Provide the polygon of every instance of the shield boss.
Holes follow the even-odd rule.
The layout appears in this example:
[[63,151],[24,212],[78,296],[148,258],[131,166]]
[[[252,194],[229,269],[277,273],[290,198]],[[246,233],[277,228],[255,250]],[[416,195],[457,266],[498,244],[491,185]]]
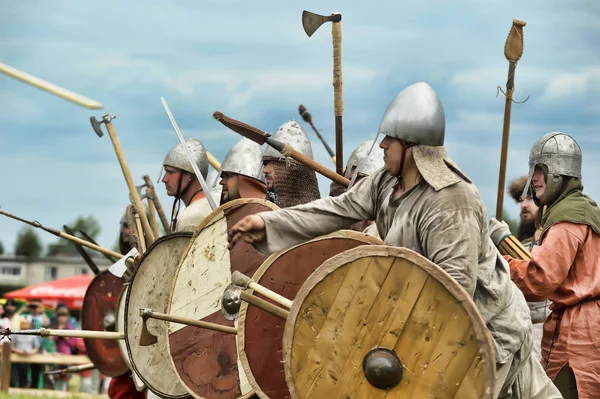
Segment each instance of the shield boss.
[[[260,398],[285,399],[291,397],[285,380],[282,352],[282,343],[285,321],[257,307],[243,303],[240,310],[238,339],[240,347],[240,359],[252,387]],[[363,245],[382,244],[380,239],[358,232],[347,230],[341,230],[298,245],[283,252],[272,254],[260,267],[253,276],[253,280],[271,290],[293,301],[301,286],[315,269],[328,259],[347,250]],[[254,295],[271,302],[270,300],[254,291]]]
[[492,340],[474,303],[464,289],[442,269],[413,251],[403,248],[374,245],[351,249],[326,261],[308,278],[296,296],[285,326],[283,343],[285,375],[292,398],[361,398],[370,397],[405,398],[492,398],[494,390],[495,364]]
[[[226,287],[230,284],[232,271],[239,271],[249,276],[254,273],[267,256],[257,251],[250,245],[240,241],[230,252],[228,248],[227,231],[243,217],[261,212],[279,209],[276,205],[266,200],[245,198],[231,201],[219,207],[203,220],[196,230],[190,244],[184,253],[178,268],[174,274],[175,278],[169,299],[169,314],[230,326],[234,326],[234,322],[226,319],[221,312],[221,299]],[[177,373],[186,390],[195,398],[235,398],[243,395],[252,390],[238,360],[236,336],[204,329],[167,322],[168,350]]]
[[125,337],[130,360],[133,368],[150,390],[164,398],[180,398],[189,396],[178,379],[167,352],[167,345],[166,322],[154,319],[147,319],[148,330],[157,337],[158,342],[149,346],[139,346],[143,323],[143,319],[139,315],[140,308],[147,308],[160,312],[165,312],[168,305],[169,294],[172,287],[175,271],[183,254],[190,242],[193,233],[187,232],[180,232],[163,236],[156,241],[148,248],[131,278],[125,308]]
[[[102,331],[116,331],[116,316],[119,297],[124,286],[124,280],[111,274],[107,269],[97,274],[91,282],[86,291],[83,302],[81,314],[81,324],[83,330]],[[128,367],[123,357],[117,340],[90,338],[83,338],[87,355],[101,373],[110,377],[117,377],[127,372]]]

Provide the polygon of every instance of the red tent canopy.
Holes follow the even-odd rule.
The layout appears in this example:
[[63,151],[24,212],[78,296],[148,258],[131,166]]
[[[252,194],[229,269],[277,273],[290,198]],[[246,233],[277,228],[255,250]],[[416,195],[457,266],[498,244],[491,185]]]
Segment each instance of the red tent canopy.
[[67,278],[51,281],[44,283],[35,285],[7,293],[3,296],[6,298],[22,299],[29,300],[39,298],[45,306],[55,307],[57,303],[62,302],[71,309],[76,310],[80,310],[82,306],[85,293],[94,276],[83,274]]

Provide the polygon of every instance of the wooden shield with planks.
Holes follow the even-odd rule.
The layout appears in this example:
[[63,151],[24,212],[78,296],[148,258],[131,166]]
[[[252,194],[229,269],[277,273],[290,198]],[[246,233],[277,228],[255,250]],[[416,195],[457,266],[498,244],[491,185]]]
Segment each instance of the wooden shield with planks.
[[[234,322],[226,319],[221,312],[221,299],[224,291],[231,281],[231,273],[236,270],[251,277],[267,257],[248,244],[240,241],[230,252],[228,248],[227,231],[243,217],[261,212],[279,209],[276,205],[266,200],[245,198],[231,201],[216,209],[200,223],[175,273],[175,277],[169,299],[168,314],[191,318],[234,327]],[[237,357],[237,341],[235,335],[167,322],[168,339],[167,344],[172,362],[179,378],[190,394],[196,398],[236,398],[248,393],[251,389]]]
[[155,319],[148,319],[146,323],[149,331],[157,337],[157,343],[147,346],[140,346],[140,337],[142,332],[143,320],[140,314],[140,308],[148,308],[158,312],[165,312],[168,306],[169,294],[173,283],[175,271],[192,237],[192,232],[180,232],[166,235],[155,241],[143,255],[138,266],[129,281],[129,288],[125,304],[125,338],[130,361],[134,370],[150,390],[164,398],[178,398],[189,397],[188,393],[183,387],[179,380],[168,356],[167,345],[166,322]]
[[[285,320],[244,302],[241,307],[239,315],[239,331],[238,336],[240,360],[250,383],[257,395],[262,398],[283,399],[291,397],[285,380],[282,353],[282,343]],[[347,250],[363,245],[382,244],[380,239],[359,232],[348,230],[341,230],[298,245],[282,252],[271,255],[260,267],[252,277],[255,282],[293,301],[304,282],[324,261]],[[254,292],[253,294],[270,302],[266,297]]]
[[[129,359],[129,356],[126,344],[126,340],[118,340],[119,347],[127,365],[129,370],[132,374],[132,378],[134,382],[137,391],[141,392],[146,389],[146,387],[143,382],[134,370]],[[117,314],[117,331],[125,333],[125,309],[126,299],[129,288],[126,284],[120,296],[118,303]]]
[[[119,297],[124,287],[124,280],[111,274],[108,270],[104,270],[95,276],[86,290],[81,311],[81,324],[83,330],[102,331],[116,331],[116,316]],[[128,368],[119,347],[118,340],[91,338],[84,338],[87,355],[101,373],[110,377],[120,376],[127,372]]]
[[492,398],[494,390],[495,364],[492,339],[470,296],[454,279],[439,267],[420,255],[405,248],[374,245],[351,249],[324,262],[305,282],[295,298],[285,325],[283,348],[285,375],[292,398],[435,398]]

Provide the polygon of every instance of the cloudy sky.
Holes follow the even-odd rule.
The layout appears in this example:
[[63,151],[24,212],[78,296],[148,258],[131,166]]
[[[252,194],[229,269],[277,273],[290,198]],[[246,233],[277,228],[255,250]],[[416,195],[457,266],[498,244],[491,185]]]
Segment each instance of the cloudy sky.
[[[28,1],[0,0],[0,61],[103,103],[104,110],[90,111],[0,74],[0,170],[2,174],[1,209],[58,229],[78,216],[92,214],[102,222],[101,244],[111,247],[117,236],[119,220],[128,201],[128,191],[108,135],[98,138],[90,126],[89,116],[117,115],[114,124],[136,183],[146,173],[156,181],[166,152],[178,142],[159,99],[165,96],[185,137],[198,137],[220,161],[239,137],[212,119],[212,113],[217,110],[270,132],[289,119],[300,119],[297,108],[303,102],[330,145],[334,146],[331,27],[325,26],[308,39],[301,26],[302,9],[324,14],[339,11],[343,16],[344,156],[361,142],[373,137],[386,106],[402,88],[421,80],[433,85],[444,105],[447,119],[446,142],[449,154],[476,183],[491,215],[495,212],[504,98],[496,95],[496,86],[505,84],[508,65],[502,50],[513,19],[526,20],[524,53],[516,72],[516,101],[532,96],[526,103],[513,105],[507,179],[526,173],[529,148],[543,133],[559,130],[574,136],[583,149],[585,192],[600,200],[600,185],[596,179],[600,164],[600,4],[597,0],[562,1],[448,0],[347,2],[343,1],[235,1],[231,0],[175,1]],[[0,239],[10,253],[21,223],[5,218],[0,218]],[[313,141],[314,158],[333,169],[333,163],[310,128],[301,121]],[[156,184],[164,207],[169,211],[172,203],[161,184]],[[511,213],[517,215],[517,208],[509,197],[505,202]],[[56,237],[40,231],[44,243],[54,241]],[[319,179],[323,195],[327,193],[328,181]]]

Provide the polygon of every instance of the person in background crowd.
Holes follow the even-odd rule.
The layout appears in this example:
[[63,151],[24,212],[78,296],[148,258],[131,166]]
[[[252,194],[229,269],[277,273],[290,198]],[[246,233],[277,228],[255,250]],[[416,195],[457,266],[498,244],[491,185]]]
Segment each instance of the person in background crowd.
[[[70,337],[49,337],[54,341],[56,348],[56,352],[69,355],[72,355],[77,346],[76,338]],[[63,329],[74,330],[73,325],[69,323],[70,313],[66,306],[57,307],[55,314],[55,319],[52,328],[57,329]],[[69,374],[60,376],[57,382],[57,390],[68,391],[68,382],[70,378]]]
[[[27,335],[14,335],[11,337],[12,343],[12,352],[24,356],[30,356],[38,353],[40,342],[37,336]],[[11,382],[11,387],[28,388],[32,385],[29,379],[30,364],[26,363],[12,363]],[[21,325],[22,329],[31,329],[32,325],[31,318],[27,317],[23,317],[21,320]]]
[[[5,313],[5,309],[3,304],[0,304],[0,328],[5,329],[10,328],[10,320],[6,317]],[[2,337],[4,338],[0,339],[0,343],[2,343],[9,340],[8,337]]]
[[[50,324],[50,320],[43,311],[43,306],[40,299],[32,299],[28,307],[31,317],[31,328],[34,329],[47,328]],[[39,388],[40,378],[40,374],[44,366],[41,364],[31,364],[31,388]],[[42,337],[36,337],[38,340],[38,353],[42,353]]]
[[15,300],[11,298],[8,298],[4,306],[5,312],[5,316],[9,321],[9,328],[14,331],[21,329],[20,324],[21,319],[17,312],[17,305]]

